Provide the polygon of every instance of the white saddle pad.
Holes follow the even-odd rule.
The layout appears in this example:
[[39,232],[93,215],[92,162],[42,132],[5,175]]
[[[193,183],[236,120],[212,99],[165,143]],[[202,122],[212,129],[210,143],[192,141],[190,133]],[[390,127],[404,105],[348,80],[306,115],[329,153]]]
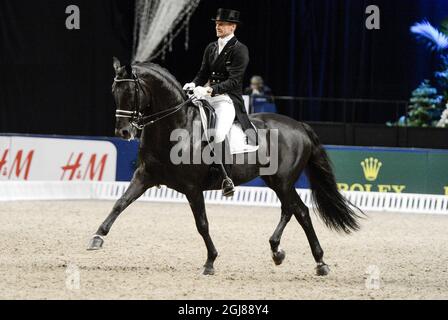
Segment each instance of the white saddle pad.
[[[227,135],[230,147],[230,153],[233,155],[238,154],[249,153],[258,151],[259,146],[255,146],[247,145],[247,137],[239,123],[234,123]],[[202,103],[195,104],[199,107],[201,118],[202,125],[205,132],[208,130],[207,125],[207,119],[206,114],[202,105]]]
[[255,146],[247,145],[247,137],[239,123],[234,123],[230,131],[227,136],[229,141],[230,149],[230,151],[232,155],[245,153],[249,153],[258,151],[259,147]]

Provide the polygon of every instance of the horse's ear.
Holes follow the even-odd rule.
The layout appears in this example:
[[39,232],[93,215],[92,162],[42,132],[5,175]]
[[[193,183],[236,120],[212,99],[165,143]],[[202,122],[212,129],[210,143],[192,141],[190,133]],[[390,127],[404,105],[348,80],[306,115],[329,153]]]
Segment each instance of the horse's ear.
[[120,69],[121,67],[121,64],[118,58],[114,57],[113,58],[113,66],[115,70],[115,71],[117,74]]

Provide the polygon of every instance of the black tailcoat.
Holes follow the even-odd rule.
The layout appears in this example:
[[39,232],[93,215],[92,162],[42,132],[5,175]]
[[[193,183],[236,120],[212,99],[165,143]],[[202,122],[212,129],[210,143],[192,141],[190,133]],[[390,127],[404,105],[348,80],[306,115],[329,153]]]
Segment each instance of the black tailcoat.
[[232,37],[219,55],[219,46],[217,41],[211,43],[206,47],[201,67],[196,77],[193,81],[197,86],[203,86],[208,83],[213,90],[213,95],[226,94],[232,99],[235,109],[237,119],[242,126],[243,130],[251,129],[253,128],[250,122],[244,105],[244,101],[242,97],[243,91],[243,81],[245,72],[249,62],[249,53],[248,48],[235,37]]

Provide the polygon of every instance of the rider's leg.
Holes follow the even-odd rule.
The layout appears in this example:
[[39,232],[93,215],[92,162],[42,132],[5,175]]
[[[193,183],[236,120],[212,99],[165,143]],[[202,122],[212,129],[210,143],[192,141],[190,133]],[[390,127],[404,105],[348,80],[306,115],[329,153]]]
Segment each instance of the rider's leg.
[[[228,95],[221,95],[209,99],[208,101],[214,109],[216,114],[216,125],[213,131],[213,143],[212,145],[221,147],[221,143],[225,141],[225,139],[231,128],[233,124],[235,117],[235,109],[232,101]],[[229,197],[233,196],[234,192],[234,185],[231,179],[229,174],[226,170],[223,159],[225,159],[225,149],[221,151],[221,156],[215,157],[216,161],[221,161],[217,164],[221,171],[223,176],[223,180],[222,187],[224,196]]]
[[231,128],[235,119],[235,109],[232,101],[228,95],[222,95],[211,98],[209,101],[211,105],[214,109],[216,114],[216,118],[215,137],[214,143],[218,144],[222,143],[225,139]]

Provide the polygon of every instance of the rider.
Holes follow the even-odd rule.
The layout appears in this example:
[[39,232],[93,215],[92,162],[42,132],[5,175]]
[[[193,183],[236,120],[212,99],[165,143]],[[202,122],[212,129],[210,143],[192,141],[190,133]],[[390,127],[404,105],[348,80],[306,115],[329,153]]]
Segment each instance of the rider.
[[[243,92],[243,80],[245,72],[249,62],[249,53],[248,48],[235,37],[234,33],[240,23],[240,12],[235,10],[223,9],[219,9],[216,18],[211,20],[216,22],[216,30],[218,41],[210,43],[205,50],[201,67],[196,77],[192,82],[185,85],[184,90],[189,91],[193,90],[195,97],[199,99],[204,99],[208,101],[215,110],[217,120],[215,130],[214,143],[220,143],[224,141],[226,136],[230,130],[236,117],[242,127],[243,131],[252,130],[253,127],[248,117],[242,96]],[[223,184],[223,192],[225,196],[233,195],[234,188],[232,180],[228,176],[223,168],[224,179]],[[259,147],[249,144],[247,140],[245,148],[246,152],[251,152],[256,151]]]

